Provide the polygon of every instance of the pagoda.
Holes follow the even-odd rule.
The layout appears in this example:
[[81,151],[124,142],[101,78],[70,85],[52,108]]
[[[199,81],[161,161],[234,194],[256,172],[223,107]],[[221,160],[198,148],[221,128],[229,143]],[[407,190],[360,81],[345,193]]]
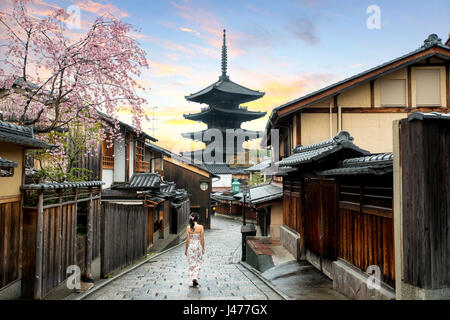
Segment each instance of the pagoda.
[[[222,73],[219,77],[219,80],[211,85],[197,92],[185,97],[188,101],[207,104],[207,107],[202,108],[200,112],[192,114],[183,114],[184,118],[190,120],[199,121],[207,124],[208,128],[197,132],[183,133],[182,136],[187,138],[205,143],[206,148],[201,150],[183,152],[183,156],[189,158],[193,161],[201,160],[203,162],[208,163],[204,153],[212,143],[215,143],[212,154],[214,156],[216,152],[221,152],[222,156],[216,157],[214,163],[229,163],[230,161],[236,161],[237,155],[242,152],[248,152],[248,149],[244,149],[241,142],[250,140],[261,136],[261,132],[251,130],[241,129],[241,123],[261,118],[267,113],[265,112],[250,111],[245,107],[240,106],[240,104],[252,101],[263,97],[265,93],[260,91],[252,90],[231,81],[227,73],[227,59],[226,30],[223,30],[223,40],[221,66]],[[216,136],[211,140],[211,133],[217,134],[220,130],[222,141],[218,143]],[[222,149],[217,151],[217,146]],[[229,132],[235,132],[232,136]],[[210,129],[217,129],[213,131]]]

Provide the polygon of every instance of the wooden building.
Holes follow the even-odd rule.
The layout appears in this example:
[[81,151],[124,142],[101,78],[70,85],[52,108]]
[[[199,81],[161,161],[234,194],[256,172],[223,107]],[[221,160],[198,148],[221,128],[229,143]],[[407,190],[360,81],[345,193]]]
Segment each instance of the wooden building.
[[262,236],[269,236],[274,239],[279,239],[280,235],[280,228],[283,223],[283,204],[282,206],[283,192],[282,185],[281,185],[273,181],[255,186],[249,188],[249,203],[252,210],[256,212],[256,218],[257,224],[260,228]]
[[164,180],[174,181],[177,187],[185,189],[189,195],[191,212],[196,212],[199,216],[199,223],[203,225],[207,228],[210,228],[211,216],[211,202],[212,180],[216,176],[200,165],[196,165],[187,161],[184,157],[180,157],[175,155],[169,155],[165,154],[163,158],[164,164]]
[[[361,174],[360,178],[342,176],[338,177],[319,175],[323,171],[333,169],[337,162],[348,158],[393,152],[393,122],[416,111],[450,113],[450,49],[448,41],[444,45],[437,35],[431,34],[418,49],[373,68],[282,105],[274,108],[267,124],[263,142],[272,147],[272,154],[282,160],[278,163],[286,174],[283,178],[284,225],[281,229],[280,240],[296,257],[309,260],[331,278],[340,267],[345,269],[338,275],[347,277],[351,274],[357,274],[363,278],[368,261],[381,268],[382,283],[387,286],[375,291],[376,298],[393,298],[392,287],[395,283],[394,264],[392,249],[392,178],[387,174],[384,178]],[[317,161],[313,164],[299,164],[294,161],[302,158],[308,148],[316,149],[326,145],[344,130],[352,135],[354,144],[361,148],[358,154],[345,154],[343,158],[330,157],[331,163]],[[359,239],[362,228],[370,233],[372,250],[363,247],[369,240]],[[360,272],[351,273],[341,265],[337,266],[336,261],[344,261]],[[350,284],[340,291],[352,296]],[[354,298],[370,297],[367,290]],[[384,247],[375,253],[380,241]],[[278,129],[278,134],[272,134],[271,129]],[[357,230],[358,234],[350,234],[348,232]],[[368,259],[364,254],[373,254]],[[272,137],[278,137],[276,141],[271,141]],[[359,229],[358,223],[365,224]],[[340,239],[339,231],[345,238]],[[309,154],[306,158],[316,157]],[[339,247],[344,244],[350,247]]]
[[16,125],[8,122],[0,121],[0,249],[0,298],[13,298],[21,296],[21,282],[23,274],[22,245],[23,247],[23,227],[22,200],[20,186],[25,182],[25,153],[27,149],[45,149],[53,147],[35,138],[31,128]]
[[[392,206],[392,170],[393,160],[392,153],[372,155],[353,144],[351,136],[345,132],[341,132],[335,137],[312,145],[296,147],[293,154],[278,163],[282,167],[289,166],[296,169],[283,177],[283,225],[281,229],[281,242],[299,259],[306,259],[326,275],[333,280],[334,287],[350,297],[358,299],[368,299],[374,297],[378,299],[389,299],[394,297],[395,270],[394,257]],[[367,273],[370,268],[377,269],[381,289],[371,292],[362,279],[367,280]],[[298,241],[298,246],[292,244]]]
[[[148,140],[156,142],[156,139],[143,132],[138,134],[137,129],[123,122],[119,121],[121,139],[115,139],[112,146],[108,145],[105,140],[100,144],[101,164],[99,173],[99,178],[106,183],[104,188],[108,188],[115,183],[120,183],[129,182],[134,173],[151,172],[150,161],[146,152],[145,142]],[[111,126],[111,131],[114,124],[113,119],[101,113],[100,116],[107,125]]]
[[[197,212],[199,215],[199,223],[204,225],[208,228],[210,227],[211,213],[211,203],[212,181],[220,177],[211,172],[203,165],[198,165],[192,162],[188,159],[152,143],[147,143],[147,154],[154,170],[162,175],[165,181],[173,181],[178,188],[186,190],[189,196],[191,212]],[[184,222],[187,226],[188,219]]]
[[[404,118],[410,113],[415,111],[448,113],[450,109],[450,48],[448,42],[444,45],[437,35],[431,34],[418,49],[368,70],[282,105],[274,108],[267,123],[264,141],[269,145],[278,146],[280,159],[289,156],[297,145],[307,145],[328,139],[343,130],[350,132],[355,140],[355,144],[373,153],[393,152],[392,127],[393,120]],[[279,139],[276,143],[271,141],[271,129],[279,129]]]

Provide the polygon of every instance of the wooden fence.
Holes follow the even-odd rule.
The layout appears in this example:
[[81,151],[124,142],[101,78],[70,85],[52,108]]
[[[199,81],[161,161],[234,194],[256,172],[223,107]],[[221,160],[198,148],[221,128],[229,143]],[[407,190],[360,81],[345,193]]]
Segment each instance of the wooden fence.
[[0,289],[5,287],[20,279],[21,277],[21,228],[22,224],[21,203],[21,196],[4,199],[0,199]]
[[365,272],[370,264],[379,266],[385,283],[394,287],[395,281],[394,249],[392,211],[392,176],[388,175],[384,177],[360,178],[343,177],[337,181],[319,178],[307,178],[300,176],[293,176],[283,179],[283,223],[300,234],[300,245],[303,256],[306,249],[315,253],[320,257],[333,261],[341,258]]
[[102,202],[101,217],[101,271],[102,277],[106,277],[107,275],[132,263],[146,254],[148,238],[148,225],[149,209],[143,205],[130,205],[107,202]]
[[382,281],[394,288],[395,284],[394,246],[393,235],[392,203],[392,176],[381,178],[365,178],[365,180],[347,179],[339,184],[339,219],[338,223],[339,229],[339,242],[338,257],[352,264],[365,272],[369,266],[374,265],[379,266],[382,276]]
[[86,272],[85,276],[89,278],[91,270],[91,263],[99,254],[99,227],[94,224],[99,222],[100,190],[91,188],[87,189],[68,188],[66,189],[34,190],[25,192],[25,201],[23,209],[23,230],[24,234],[23,249],[23,269],[22,296],[40,299],[46,296],[69,276],[66,272],[69,265],[77,265],[77,226],[78,220],[77,215],[78,207],[81,203],[86,202],[87,211],[86,216]]

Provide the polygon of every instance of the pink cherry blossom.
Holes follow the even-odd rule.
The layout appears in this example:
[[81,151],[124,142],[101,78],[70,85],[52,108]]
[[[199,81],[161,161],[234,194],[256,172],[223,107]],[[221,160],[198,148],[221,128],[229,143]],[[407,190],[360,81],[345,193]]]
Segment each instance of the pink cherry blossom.
[[[0,32],[7,36],[6,45],[0,47],[0,111],[5,119],[12,119],[23,125],[32,126],[36,134],[43,139],[55,141],[50,137],[52,132],[68,130],[75,125],[83,127],[89,150],[100,141],[110,137],[108,143],[118,138],[118,123],[116,122],[111,136],[106,134],[107,128],[99,125],[98,111],[102,111],[113,118],[117,118],[118,110],[125,107],[130,110],[133,117],[133,124],[140,132],[142,119],[147,119],[143,107],[148,102],[135,91],[144,89],[136,81],[143,69],[148,68],[146,53],[130,35],[138,30],[130,25],[112,17],[98,17],[92,24],[87,32],[79,35],[67,29],[65,21],[69,16],[65,10],[57,9],[44,19],[33,16],[28,10],[31,0],[16,0],[12,9],[0,11]],[[53,151],[60,156],[64,157],[64,150]]]

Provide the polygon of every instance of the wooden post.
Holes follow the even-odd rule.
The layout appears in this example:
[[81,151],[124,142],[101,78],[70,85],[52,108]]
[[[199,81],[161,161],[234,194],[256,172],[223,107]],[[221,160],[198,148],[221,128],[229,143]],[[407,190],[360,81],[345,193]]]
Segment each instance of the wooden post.
[[402,270],[403,266],[402,255],[402,212],[403,211],[402,204],[402,176],[401,157],[400,134],[401,121],[396,119],[393,123],[393,151],[394,155],[393,164],[393,217],[394,239],[395,269],[395,273],[396,277],[395,281],[396,299],[401,301],[402,297]]
[[74,191],[74,197],[75,205],[74,212],[75,210],[74,219],[74,227],[72,231],[73,243],[73,251],[72,249],[73,255],[73,263],[77,265],[77,222],[78,202],[78,188],[75,188]]
[[59,247],[58,245],[59,251],[59,255],[58,253],[59,258],[58,265],[58,274],[57,279],[58,277],[58,283],[62,282],[61,276],[62,278],[62,273],[66,271],[62,269],[62,244],[63,246],[62,239],[62,232],[63,232],[62,228],[63,214],[62,205],[62,201],[64,189],[60,189],[62,190],[59,193],[59,233],[57,239],[58,243],[59,241]]
[[43,243],[43,211],[44,213],[43,206],[43,191],[39,189],[38,196],[38,208],[37,212],[38,216],[37,221],[37,229],[36,236],[37,234],[36,243],[36,269],[35,276],[34,295],[34,299],[41,300],[42,288],[42,265]]
[[18,279],[22,279],[23,258],[23,218],[24,214],[23,211],[23,206],[25,202],[25,196],[24,198],[25,191],[22,191],[21,196],[20,208],[19,221],[20,230],[19,233],[19,264],[18,275]]
[[92,191],[92,187],[90,187],[89,190],[89,200],[87,222],[87,227],[86,248],[86,258],[85,256],[86,262],[86,278],[91,279],[92,277],[91,270],[92,260],[92,256],[93,246],[92,248],[93,240],[93,206]]

